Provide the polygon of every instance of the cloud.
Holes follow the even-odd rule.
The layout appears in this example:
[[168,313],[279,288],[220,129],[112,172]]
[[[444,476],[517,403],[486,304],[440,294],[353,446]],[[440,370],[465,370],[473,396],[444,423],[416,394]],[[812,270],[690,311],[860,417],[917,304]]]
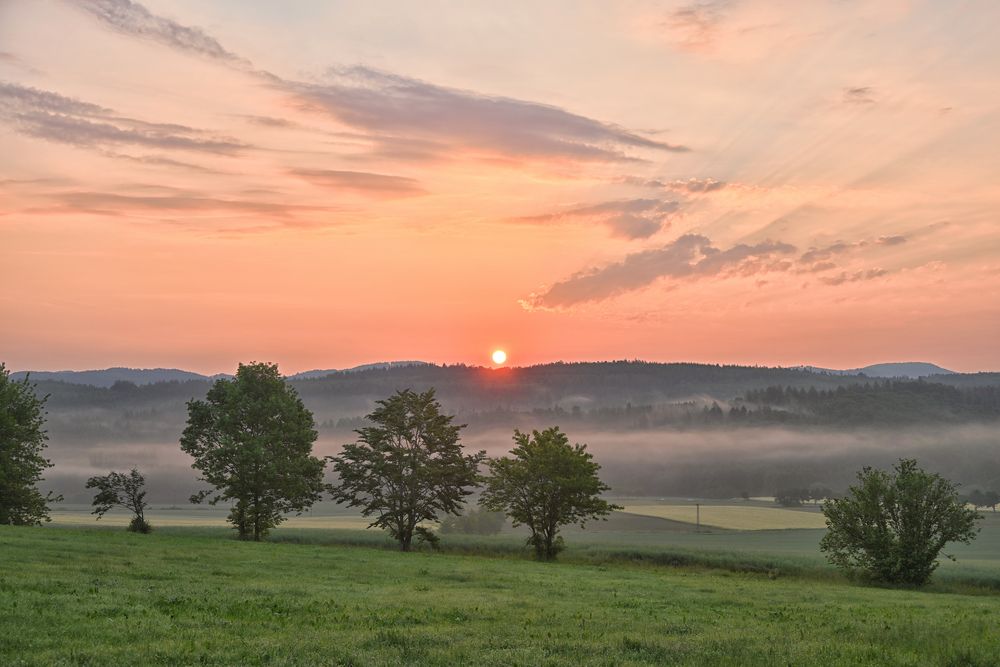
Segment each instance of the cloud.
[[298,106],[333,117],[340,123],[368,134],[377,156],[428,161],[470,152],[475,157],[526,160],[536,159],[605,162],[636,161],[627,151],[644,150],[682,152],[690,150],[686,146],[657,141],[610,123],[587,118],[550,105],[440,86],[367,67],[332,68],[325,83],[293,81],[255,68],[203,31],[154,14],[141,5],[130,0],[76,0],[72,2],[113,30],[136,37],[153,40],[180,51],[201,55],[249,72],[291,98]]
[[172,20],[152,13],[142,5],[128,0],[67,0],[73,5],[85,11],[113,30],[127,35],[154,40],[177,50],[230,63],[248,65],[247,61],[227,50],[215,39],[198,28],[182,25]]
[[[822,260],[826,260],[835,255],[845,253],[856,248],[859,244],[839,242],[820,248],[811,248],[802,254],[798,261],[806,264]],[[866,243],[860,242],[861,246]]]
[[902,244],[907,241],[907,237],[900,235],[895,235],[891,236],[882,236],[877,239],[876,243],[881,245],[892,246]]
[[731,3],[729,0],[708,0],[687,5],[674,10],[669,16],[665,23],[665,27],[673,34],[676,46],[684,50],[697,51],[708,50],[714,46],[719,32],[719,28],[725,17],[726,11]]
[[726,187],[729,183],[711,178],[691,178],[686,180],[680,179],[670,180],[652,179],[630,176],[625,176],[614,181],[622,184],[655,189],[663,189],[686,193],[706,193],[720,190]]
[[258,214],[279,218],[290,218],[300,212],[333,210],[325,207],[306,206],[251,200],[217,198],[182,192],[160,195],[124,195],[113,193],[86,191],[76,191],[55,194],[51,197],[62,205],[57,211],[83,212],[104,215],[125,215],[144,212],[173,213],[207,213]]
[[605,202],[541,215],[518,218],[518,222],[543,223],[577,219],[593,221],[608,226],[614,235],[630,239],[647,238],[669,225],[669,218],[678,211],[680,204],[675,201],[666,201],[655,199],[633,199]]
[[233,139],[216,137],[202,130],[176,124],[149,123],[141,120],[117,116],[112,110],[51,92],[0,81],[0,119],[13,126],[23,134],[55,142],[86,147],[103,147],[129,145],[162,149],[192,151],[230,156],[247,146]]
[[373,134],[385,149],[396,136],[436,144],[449,151],[459,150],[525,159],[565,159],[612,162],[636,160],[624,152],[629,149],[684,152],[687,147],[649,139],[615,125],[598,121],[548,105],[439,86],[423,81],[359,66],[350,68],[330,70],[330,83],[316,84],[280,80],[274,84],[290,95],[301,107],[329,115],[345,125]]
[[521,303],[526,309],[543,308],[562,308],[585,302],[604,300],[620,294],[642,288],[662,278],[672,278],[678,281],[699,279],[705,277],[733,275],[752,275],[766,272],[788,270],[790,262],[781,260],[780,256],[795,252],[795,247],[782,242],[766,241],[752,245],[738,244],[724,250],[714,247],[706,236],[687,234],[664,246],[627,255],[623,260],[601,267],[585,270],[556,283],[540,294],[533,294]]
[[835,286],[851,282],[855,282],[874,279],[887,275],[889,271],[879,268],[874,268],[866,270],[858,270],[850,273],[843,271],[834,276],[824,276],[819,278],[820,281],[828,285]]
[[845,88],[843,94],[843,100],[845,104],[862,105],[872,105],[877,102],[873,95],[874,89],[868,86],[862,87],[853,87]]
[[348,190],[368,194],[389,197],[401,197],[417,195],[425,193],[416,179],[398,176],[365,172],[332,170],[306,169],[293,169],[290,173],[315,185],[338,190]]

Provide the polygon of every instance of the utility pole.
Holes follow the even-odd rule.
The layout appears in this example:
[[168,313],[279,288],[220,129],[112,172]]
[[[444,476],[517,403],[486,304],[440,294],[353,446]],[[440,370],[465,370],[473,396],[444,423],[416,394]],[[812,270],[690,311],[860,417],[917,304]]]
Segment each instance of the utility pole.
[[696,532],[700,533],[700,503],[696,503]]

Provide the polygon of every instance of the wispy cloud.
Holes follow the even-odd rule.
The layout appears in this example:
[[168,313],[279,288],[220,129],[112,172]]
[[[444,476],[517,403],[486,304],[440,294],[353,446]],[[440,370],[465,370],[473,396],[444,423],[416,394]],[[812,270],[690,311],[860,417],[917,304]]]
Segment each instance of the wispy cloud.
[[865,270],[859,270],[852,272],[843,271],[836,275],[832,276],[823,276],[818,279],[827,285],[836,286],[846,283],[870,280],[884,276],[890,273],[886,270],[881,268],[872,268]]
[[631,239],[647,238],[669,225],[669,218],[679,210],[680,202],[655,199],[632,199],[605,202],[597,204],[571,208],[546,214],[518,218],[518,221],[532,223],[544,223],[562,221],[582,220],[596,222],[608,226],[614,235]]
[[439,143],[451,149],[523,158],[560,158],[584,161],[626,161],[636,159],[624,152],[629,149],[687,152],[688,147],[653,140],[612,124],[601,122],[544,104],[444,87],[419,80],[359,66],[329,70],[329,83],[317,84],[282,80],[277,86],[295,98],[302,107],[327,114],[343,124],[384,137],[400,136]]
[[129,0],[67,0],[71,4],[85,11],[113,30],[129,35],[154,40],[177,50],[227,62],[233,64],[248,64],[246,60],[227,50],[215,39],[197,27],[186,26],[165,17],[154,14],[140,4]]
[[728,185],[725,181],[709,178],[696,178],[667,180],[629,176],[616,179],[619,183],[641,187],[669,190],[684,193],[707,193],[723,189]]
[[117,115],[110,109],[55,93],[10,83],[0,82],[0,119],[24,134],[51,141],[79,146],[106,148],[112,146],[129,145],[160,149],[191,151],[227,155],[235,153],[248,146],[234,139],[217,137],[205,131],[177,124],[153,123]]
[[665,26],[675,39],[676,46],[682,49],[696,51],[708,49],[713,47],[718,36],[719,28],[725,17],[726,11],[731,3],[730,0],[707,0],[683,6],[674,10],[670,14],[665,22]]
[[184,192],[150,195],[125,195],[114,193],[87,191],[74,191],[53,194],[50,198],[62,205],[56,211],[84,212],[105,215],[125,215],[143,213],[204,213],[257,214],[273,218],[290,218],[299,213],[314,211],[330,211],[328,207],[307,206],[246,199],[232,199],[202,196]]
[[876,101],[873,88],[869,86],[863,86],[861,87],[849,87],[844,89],[843,94],[843,99],[844,103],[854,105],[874,105]]
[[290,173],[315,185],[336,190],[345,190],[383,197],[403,197],[423,194],[425,191],[416,179],[392,175],[354,171],[311,169],[293,169]]
[[623,260],[601,267],[585,270],[556,283],[540,294],[533,294],[521,303],[526,309],[545,308],[563,308],[586,302],[604,300],[620,294],[645,287],[662,278],[670,278],[679,281],[734,274],[746,276],[773,271],[783,271],[790,268],[790,263],[780,258],[796,251],[795,247],[787,243],[767,241],[751,245],[738,244],[726,249],[718,249],[705,235],[687,234],[664,246],[627,255]]

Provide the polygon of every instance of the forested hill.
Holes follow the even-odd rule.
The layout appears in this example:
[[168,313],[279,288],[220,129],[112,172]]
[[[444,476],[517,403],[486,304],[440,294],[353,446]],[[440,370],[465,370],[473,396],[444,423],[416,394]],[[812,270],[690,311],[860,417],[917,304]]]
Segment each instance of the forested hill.
[[[484,367],[427,365],[382,368],[290,381],[313,412],[322,430],[355,428],[377,400],[405,388],[420,390],[434,387],[444,407],[472,425],[533,426],[532,415],[540,420],[578,418],[600,428],[636,428],[704,421],[700,413],[715,400],[727,411],[741,405],[799,413],[799,417],[778,416],[793,422],[808,422],[815,410],[795,410],[765,402],[755,405],[745,399],[768,387],[822,391],[873,382],[866,377],[819,374],[801,370],[761,367],[624,362],[560,363],[520,368],[489,369]],[[52,435],[92,441],[175,441],[186,422],[186,401],[206,395],[210,381],[162,382],[139,386],[123,381],[106,388],[46,381],[36,382],[39,393],[48,394],[49,426]],[[1000,374],[936,375],[931,383],[943,383],[953,387],[1000,386]],[[957,418],[946,406],[923,413],[906,408],[905,414],[923,420],[962,421],[979,417],[962,412]],[[774,423],[769,416],[761,423]]]

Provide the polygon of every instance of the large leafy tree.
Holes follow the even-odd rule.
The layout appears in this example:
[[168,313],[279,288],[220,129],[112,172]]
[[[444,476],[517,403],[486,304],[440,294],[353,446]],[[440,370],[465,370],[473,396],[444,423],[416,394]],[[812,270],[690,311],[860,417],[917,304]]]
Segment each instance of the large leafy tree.
[[437,521],[441,516],[459,513],[470,490],[479,481],[478,468],[486,453],[482,452],[466,455],[460,442],[461,426],[453,423],[454,416],[443,414],[432,389],[422,393],[405,390],[377,403],[377,408],[366,417],[373,425],[357,430],[358,442],[345,445],[341,454],[331,458],[340,483],[329,488],[336,502],[360,508],[363,515],[375,517],[370,526],[386,529],[405,551],[411,550],[414,534],[428,536],[419,525],[422,521]]
[[49,503],[61,500],[61,496],[55,496],[50,492],[44,495],[37,488],[45,469],[53,465],[43,455],[47,440],[47,435],[44,429],[44,404],[47,397],[38,398],[27,377],[20,381],[12,381],[4,365],[0,362],[0,524],[37,525],[49,520]]
[[111,472],[102,476],[94,476],[88,479],[85,487],[98,489],[93,500],[94,509],[92,513],[97,515],[98,520],[114,507],[120,507],[132,512],[133,516],[127,529],[132,532],[147,533],[151,532],[152,528],[145,518],[144,511],[149,507],[145,499],[146,493],[144,476],[134,467],[128,473]]
[[515,430],[512,456],[494,459],[489,462],[490,473],[480,503],[489,510],[506,512],[515,526],[524,525],[530,529],[528,544],[534,548],[536,557],[542,560],[553,560],[564,545],[558,530],[564,525],[578,524],[583,528],[587,521],[601,518],[621,507],[610,504],[601,498],[601,494],[611,489],[598,478],[599,466],[583,444],[570,445],[566,435],[555,426],[540,432],[536,430],[529,434]]
[[276,365],[264,363],[240,364],[234,380],[220,379],[210,389],[205,399],[188,402],[188,422],[181,439],[181,448],[195,459],[193,467],[201,472],[201,479],[215,487],[192,496],[192,502],[210,502],[231,501],[233,505],[229,518],[241,538],[259,541],[289,513],[303,511],[322,497],[325,461],[312,455],[312,447],[317,435],[312,414],[280,374]]
[[858,475],[858,484],[851,487],[846,497],[826,501],[823,508],[829,530],[821,541],[821,548],[833,564],[851,571],[862,571],[876,581],[921,585],[926,582],[937,567],[939,554],[948,542],[968,543],[978,535],[977,521],[982,517],[973,509],[967,508],[958,493],[956,485],[938,475],[921,470],[914,459],[901,459],[891,472],[865,467]]

